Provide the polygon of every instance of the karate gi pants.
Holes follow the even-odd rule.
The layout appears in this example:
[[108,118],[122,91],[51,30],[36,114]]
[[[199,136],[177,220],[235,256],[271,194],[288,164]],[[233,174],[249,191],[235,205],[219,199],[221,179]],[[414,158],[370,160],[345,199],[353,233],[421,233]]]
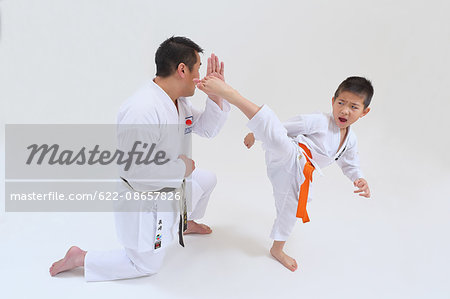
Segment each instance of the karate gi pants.
[[[143,252],[128,248],[109,251],[88,251],[86,255],[84,268],[86,281],[105,281],[132,278],[150,275],[157,273],[162,265],[165,254],[165,248],[163,247],[156,252],[152,250]],[[196,220],[203,217],[211,194],[217,182],[215,174],[209,171],[200,169],[196,169],[192,174],[192,212],[188,213],[188,220]],[[173,217],[180,217],[175,213],[167,213]],[[167,221],[170,223],[179,223],[175,221]],[[168,229],[173,230],[173,227]]]
[[254,134],[255,138],[262,141],[262,146],[265,151],[266,164],[268,177],[272,184],[276,210],[276,218],[273,225],[270,238],[277,241],[286,241],[291,233],[298,219],[296,216],[300,186],[303,182],[304,178],[302,170],[306,162],[304,155],[302,155],[299,147],[293,139],[287,136],[287,131],[272,110],[264,105],[253,118],[249,121],[247,125]]

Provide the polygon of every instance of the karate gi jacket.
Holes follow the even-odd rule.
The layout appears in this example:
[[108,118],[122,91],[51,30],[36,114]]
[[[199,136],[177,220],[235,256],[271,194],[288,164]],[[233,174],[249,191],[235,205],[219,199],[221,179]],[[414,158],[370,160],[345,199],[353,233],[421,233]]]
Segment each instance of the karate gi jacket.
[[[203,137],[211,138],[216,136],[226,121],[230,108],[230,104],[223,99],[223,110],[208,97],[204,111],[200,111],[193,106],[190,100],[182,97],[177,99],[178,111],[172,100],[152,79],[142,87],[133,95],[123,103],[119,110],[117,118],[118,149],[127,150],[134,141],[138,140],[148,144],[147,148],[154,142],[157,150],[163,150],[170,161],[162,165],[148,164],[132,165],[128,171],[124,171],[123,167],[119,167],[119,173],[121,177],[128,181],[129,185],[123,182],[119,183],[119,193],[156,191],[166,188],[180,188],[184,178],[185,170],[185,163],[177,157],[182,154],[191,157],[191,132],[195,133]],[[158,221],[162,220],[164,227],[162,239],[163,246],[171,242],[175,236],[178,228],[178,218],[176,212],[160,211],[155,206],[149,205],[147,207],[143,206],[140,212],[115,212],[117,234],[120,242],[125,247],[141,251],[155,250],[155,239]]]

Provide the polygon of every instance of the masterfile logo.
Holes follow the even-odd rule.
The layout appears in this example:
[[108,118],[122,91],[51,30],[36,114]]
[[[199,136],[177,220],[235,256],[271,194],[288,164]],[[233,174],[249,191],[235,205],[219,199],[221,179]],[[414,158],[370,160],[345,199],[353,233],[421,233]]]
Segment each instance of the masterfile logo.
[[[117,211],[117,205],[120,211],[155,211],[157,201],[159,211],[173,211],[177,209],[179,199],[185,197],[184,190],[179,189],[184,178],[184,168],[179,166],[185,162],[180,162],[179,155],[183,154],[191,157],[191,144],[189,135],[179,138],[184,133],[185,123],[178,125],[111,125],[61,124],[25,125],[17,124],[5,126],[5,184],[5,210],[9,212],[18,211],[22,212],[29,211],[49,212],[54,211]],[[188,200],[191,193],[188,189],[185,196]],[[186,189],[191,188],[189,180]]]

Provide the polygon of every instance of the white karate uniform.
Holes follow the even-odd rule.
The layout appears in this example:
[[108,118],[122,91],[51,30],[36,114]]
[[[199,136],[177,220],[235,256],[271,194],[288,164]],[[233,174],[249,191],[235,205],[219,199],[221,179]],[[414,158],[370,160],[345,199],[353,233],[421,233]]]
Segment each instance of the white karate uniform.
[[303,168],[306,163],[306,159],[302,149],[297,144],[303,142],[310,150],[313,158],[311,161],[315,167],[317,172],[321,173],[321,169],[336,161],[344,173],[352,182],[364,176],[360,170],[357,149],[357,139],[351,127],[340,150],[340,130],[337,126],[331,114],[316,114],[300,115],[282,123],[268,106],[264,105],[248,123],[247,125],[254,134],[257,140],[261,140],[265,155],[268,176],[272,184],[276,210],[276,216],[270,237],[274,240],[281,241],[286,241],[292,230],[297,220],[296,216],[300,187],[304,180]]
[[[136,140],[155,142],[157,146],[164,149],[170,161],[163,165],[139,165],[133,164],[129,171],[120,170],[120,176],[127,180],[130,186],[122,182],[119,187],[119,194],[132,191],[156,191],[165,188],[180,188],[184,179],[185,163],[177,157],[181,154],[191,157],[191,132],[209,138],[216,136],[225,123],[230,107],[229,102],[223,101],[223,110],[211,100],[207,98],[204,112],[197,110],[187,98],[177,98],[178,111],[170,97],[154,81],[149,81],[122,105],[118,114],[118,149],[125,149]],[[101,252],[88,251],[85,260],[85,280],[90,281],[101,281],[137,277],[156,273],[161,266],[166,247],[178,238],[179,210],[167,211],[159,211],[157,206],[139,201],[139,211],[115,213],[116,229],[120,243],[125,247],[121,250]],[[186,193],[193,202],[188,214],[188,220],[200,219],[204,215],[210,195],[216,185],[216,177],[212,172],[196,168],[187,181]],[[162,230],[160,234],[161,246],[155,249],[155,237],[159,221],[162,221]],[[154,130],[157,126],[161,130]],[[179,204],[174,200],[174,205]]]

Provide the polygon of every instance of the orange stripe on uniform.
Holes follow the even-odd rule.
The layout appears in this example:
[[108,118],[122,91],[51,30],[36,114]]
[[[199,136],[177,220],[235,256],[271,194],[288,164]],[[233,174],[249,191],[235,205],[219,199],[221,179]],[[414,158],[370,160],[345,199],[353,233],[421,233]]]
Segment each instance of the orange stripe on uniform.
[[299,146],[303,149],[305,153],[305,157],[307,161],[304,167],[303,172],[305,179],[303,183],[300,187],[299,198],[296,217],[302,219],[304,223],[311,221],[308,216],[306,208],[309,190],[310,182],[312,182],[312,175],[315,168],[309,159],[312,159],[312,155],[309,149],[303,144],[299,142]]

